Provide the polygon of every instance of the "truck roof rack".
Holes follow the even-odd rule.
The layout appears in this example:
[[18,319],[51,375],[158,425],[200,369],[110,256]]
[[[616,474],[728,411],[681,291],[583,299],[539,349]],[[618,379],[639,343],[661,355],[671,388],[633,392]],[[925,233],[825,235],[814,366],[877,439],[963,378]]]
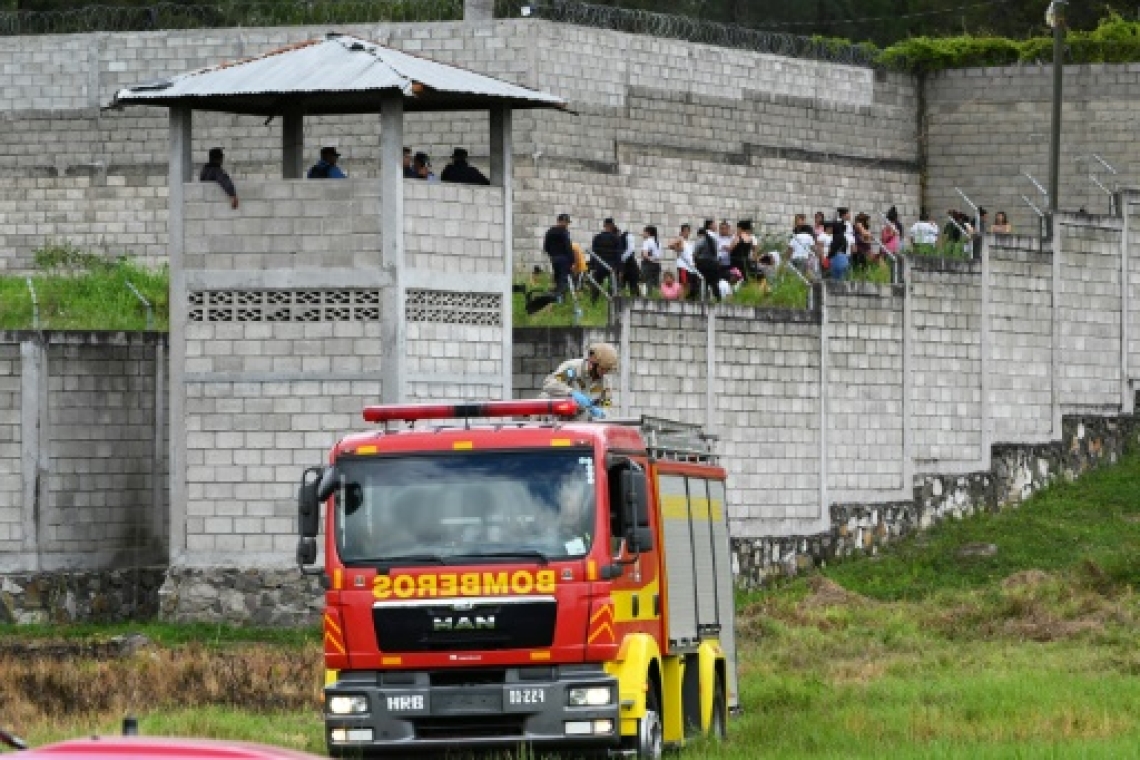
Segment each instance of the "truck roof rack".
[[671,420],[659,417],[644,415],[636,418],[624,419],[608,419],[604,421],[638,428],[642,434],[651,457],[662,460],[716,464],[719,458],[714,449],[717,436],[705,433],[700,425]]

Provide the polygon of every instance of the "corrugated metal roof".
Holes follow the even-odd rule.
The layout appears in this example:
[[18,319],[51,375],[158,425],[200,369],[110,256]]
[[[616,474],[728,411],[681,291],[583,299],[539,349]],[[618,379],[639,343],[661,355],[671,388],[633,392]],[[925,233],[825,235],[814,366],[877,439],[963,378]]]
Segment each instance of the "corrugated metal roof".
[[270,115],[299,107],[306,113],[364,113],[380,111],[380,94],[397,90],[405,95],[405,111],[481,109],[500,102],[520,108],[565,108],[566,102],[559,97],[345,35],[331,35],[327,38],[295,44],[256,57],[210,67],[119,90],[109,106],[114,107],[133,105],[186,105],[195,109]]

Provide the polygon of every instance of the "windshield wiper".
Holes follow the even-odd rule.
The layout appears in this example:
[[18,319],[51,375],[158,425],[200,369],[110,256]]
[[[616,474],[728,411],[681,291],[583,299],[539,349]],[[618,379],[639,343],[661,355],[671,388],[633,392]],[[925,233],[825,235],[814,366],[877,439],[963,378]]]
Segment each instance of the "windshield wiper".
[[549,564],[549,557],[544,553],[540,551],[532,549],[519,549],[510,551],[482,552],[450,555],[446,558],[453,564],[457,564],[453,560],[462,559],[500,559],[533,558],[539,560],[540,564],[544,565]]

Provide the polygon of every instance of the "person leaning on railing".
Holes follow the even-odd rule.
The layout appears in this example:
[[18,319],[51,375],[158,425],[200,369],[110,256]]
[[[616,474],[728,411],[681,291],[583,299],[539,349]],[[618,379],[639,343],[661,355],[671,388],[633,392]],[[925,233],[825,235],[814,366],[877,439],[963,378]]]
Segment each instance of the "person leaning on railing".
[[200,182],[215,182],[221,186],[223,190],[230,199],[231,208],[235,209],[239,208],[239,201],[235,186],[231,179],[222,167],[224,159],[224,150],[220,147],[210,148],[208,155],[208,161],[203,167],[200,173]]

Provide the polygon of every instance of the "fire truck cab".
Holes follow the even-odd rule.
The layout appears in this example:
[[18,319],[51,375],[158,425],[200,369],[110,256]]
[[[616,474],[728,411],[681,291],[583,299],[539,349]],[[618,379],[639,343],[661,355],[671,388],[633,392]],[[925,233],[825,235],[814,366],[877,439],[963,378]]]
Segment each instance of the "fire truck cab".
[[[463,748],[531,746],[536,749],[610,750],[650,758],[697,735],[726,736],[728,713],[738,707],[732,578],[725,508],[725,471],[717,464],[712,439],[695,427],[651,418],[613,422],[569,422],[578,410],[572,399],[367,407],[364,419],[385,427],[345,438],[333,448],[328,467],[306,469],[300,488],[298,561],[304,572],[324,575],[325,726],[329,753],[334,756]],[[451,425],[415,426],[421,420],[450,420]],[[318,564],[318,534],[323,523],[323,564]]]

